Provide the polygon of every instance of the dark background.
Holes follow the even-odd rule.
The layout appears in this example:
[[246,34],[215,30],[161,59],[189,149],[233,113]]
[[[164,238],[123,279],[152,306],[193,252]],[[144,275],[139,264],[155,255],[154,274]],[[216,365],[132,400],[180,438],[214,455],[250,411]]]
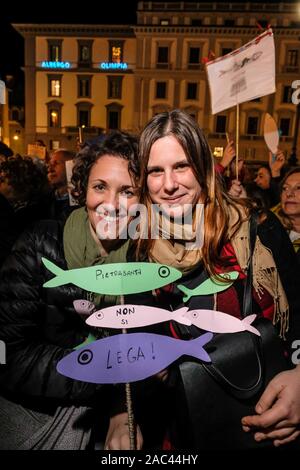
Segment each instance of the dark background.
[[[24,39],[12,28],[11,23],[34,23],[38,24],[45,23],[88,24],[134,24],[136,21],[136,16],[137,0],[89,0],[91,1],[77,0],[77,7],[74,0],[71,4],[65,0],[41,0],[37,3],[32,0],[26,0],[21,4],[16,3],[12,0],[4,0],[1,5],[0,10],[0,78],[4,78],[6,73],[15,73],[20,67],[24,65]],[[79,6],[81,1],[83,6]]]
[[[13,83],[14,95],[16,102],[20,102],[24,78],[21,68],[24,64],[24,39],[12,28],[11,23],[34,23],[38,24],[45,23],[88,24],[135,24],[138,0],[77,0],[72,2],[64,0],[23,0],[22,4],[14,2],[13,0],[2,0],[0,10],[0,79],[5,79],[7,75],[14,75]],[[284,0],[283,3],[300,3],[300,0]],[[255,3],[268,3],[268,0],[255,0]],[[217,3],[228,3],[229,0],[218,0]],[[240,2],[243,0],[231,0],[232,3]],[[272,3],[277,3],[281,0],[271,0]],[[300,18],[300,6],[299,8],[299,20]]]

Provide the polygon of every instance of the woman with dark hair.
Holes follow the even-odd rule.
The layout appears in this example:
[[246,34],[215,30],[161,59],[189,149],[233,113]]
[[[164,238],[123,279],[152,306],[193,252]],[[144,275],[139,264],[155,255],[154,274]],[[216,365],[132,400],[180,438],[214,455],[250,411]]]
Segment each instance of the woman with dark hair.
[[[252,300],[252,314],[270,319],[276,327],[280,336],[287,339],[287,349],[293,339],[299,338],[299,275],[292,247],[282,226],[271,213],[261,211],[258,215],[257,235],[254,239],[255,245],[253,253],[250,247],[249,222],[254,210],[249,200],[235,200],[226,193],[215,172],[213,159],[206,138],[194,119],[180,109],[155,115],[145,127],[140,136],[139,155],[141,175],[141,202],[148,207],[148,219],[143,230],[148,235],[138,240],[137,257],[172,266],[182,271],[183,275],[179,285],[175,283],[155,293],[154,297],[148,299],[149,303],[173,310],[186,306],[190,309],[207,309],[219,311],[242,319],[244,311],[243,297],[249,271],[249,258],[253,260],[247,301]],[[224,404],[215,403],[213,393],[202,391],[199,364],[184,360],[180,366],[176,365],[168,368],[166,383],[169,387],[170,405],[172,393],[175,397],[171,413],[177,432],[172,434],[176,447],[202,449],[235,448],[249,448],[257,446],[257,441],[272,440],[276,446],[292,441],[300,434],[298,427],[300,420],[300,392],[299,369],[285,371],[275,377],[255,398],[257,403],[253,402],[253,416],[241,415],[236,422],[236,412]],[[210,286],[216,278],[222,284],[220,275],[235,271],[239,278],[225,288],[200,294],[194,293],[203,282]],[[200,335],[202,330],[195,326],[187,327],[171,321],[165,333],[181,339],[190,339]],[[231,362],[226,366],[231,369],[242,354],[242,345],[240,350],[232,351]],[[155,212],[156,219],[149,218],[149,214],[153,214],[153,204],[161,210]],[[158,228],[156,236],[151,238],[154,221]],[[248,372],[246,364],[243,368],[245,376]],[[215,408],[219,410],[219,414],[215,420]]]
[[47,211],[47,206],[49,190],[46,172],[42,166],[35,164],[31,158],[17,155],[0,163],[0,193],[1,197],[0,212],[0,218],[1,222],[0,231],[0,266],[8,254],[16,239],[23,231],[30,224],[44,218]]
[[269,152],[269,163],[260,166],[257,171],[257,175],[254,182],[261,191],[263,195],[264,201],[264,207],[270,208],[279,203],[279,198],[280,193],[279,189],[279,185],[282,178],[282,170],[284,166],[285,162],[285,156],[283,150],[278,150],[276,155],[272,155],[272,152]]
[[[138,201],[137,186],[138,171],[137,158],[137,139],[125,133],[115,132],[105,138],[99,146],[87,147],[77,157],[73,174],[74,194],[83,206],[72,213],[65,223],[57,221],[42,221],[32,229],[25,232],[15,245],[2,268],[0,279],[0,340],[6,344],[7,353],[6,364],[0,366],[0,449],[85,449],[89,445],[92,425],[91,415],[100,425],[105,426],[110,413],[114,415],[122,411],[121,420],[125,424],[124,402],[119,399],[119,388],[114,386],[103,386],[74,381],[59,374],[56,369],[57,362],[74,348],[86,341],[92,332],[74,309],[73,300],[85,298],[92,301],[99,307],[116,303],[117,299],[110,296],[96,296],[71,284],[46,290],[42,285],[53,276],[44,266],[41,260],[43,256],[64,270],[101,264],[126,261],[128,241],[121,239],[106,239],[106,229],[113,221],[118,228],[121,205],[129,207]],[[108,335],[108,331],[99,331],[99,337]],[[142,446],[139,432],[137,436],[138,445]],[[120,402],[120,409],[113,405]],[[99,225],[104,229],[100,234]]]

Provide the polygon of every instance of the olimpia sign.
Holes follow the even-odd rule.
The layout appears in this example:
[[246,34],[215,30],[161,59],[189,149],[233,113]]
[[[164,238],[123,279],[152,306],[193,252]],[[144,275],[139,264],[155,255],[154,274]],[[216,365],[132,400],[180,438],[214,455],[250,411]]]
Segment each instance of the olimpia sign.
[[103,62],[100,64],[100,68],[104,70],[124,70],[128,69],[128,64],[126,63],[113,63]]
[[71,68],[71,66],[70,62],[56,61],[44,61],[41,63],[41,67],[43,68],[54,69],[67,69]]

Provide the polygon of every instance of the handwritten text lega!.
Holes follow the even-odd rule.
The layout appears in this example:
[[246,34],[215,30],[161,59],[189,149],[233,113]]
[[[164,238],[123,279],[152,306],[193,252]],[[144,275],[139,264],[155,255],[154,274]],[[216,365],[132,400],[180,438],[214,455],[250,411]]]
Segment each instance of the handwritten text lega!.
[[[119,365],[125,362],[131,364],[138,361],[142,360],[146,360],[146,355],[143,350],[141,346],[136,347],[138,348],[131,347],[126,351],[113,351],[112,355],[109,349],[107,355],[106,368],[111,370],[115,365]],[[152,359],[155,360],[154,347],[153,343],[151,343],[152,355]]]

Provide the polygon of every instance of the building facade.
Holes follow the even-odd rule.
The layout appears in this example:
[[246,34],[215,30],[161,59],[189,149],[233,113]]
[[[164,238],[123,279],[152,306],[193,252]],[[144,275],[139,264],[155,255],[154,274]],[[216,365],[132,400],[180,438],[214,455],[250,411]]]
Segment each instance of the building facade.
[[153,115],[161,111],[181,108],[192,114],[206,132],[214,155],[220,155],[226,143],[226,132],[235,135],[236,124],[234,107],[215,115],[211,115],[209,90],[202,58],[207,57],[212,50],[216,57],[224,55],[248,42],[260,33],[257,22],[265,29],[269,23],[274,31],[276,54],[276,93],[240,105],[240,155],[246,159],[263,160],[267,158],[267,152],[263,137],[264,116],[267,112],[274,117],[281,131],[281,148],[290,154],[296,134],[297,115],[300,109],[290,100],[294,90],[291,85],[299,78],[300,50],[299,34],[300,16],[295,3],[249,3],[157,2],[138,2],[136,25],[129,26],[115,25],[13,25],[25,37],[25,113],[25,133],[27,142],[42,138],[51,149],[57,146],[73,147],[80,127],[86,138],[96,135],[101,131],[118,128],[137,133]]

